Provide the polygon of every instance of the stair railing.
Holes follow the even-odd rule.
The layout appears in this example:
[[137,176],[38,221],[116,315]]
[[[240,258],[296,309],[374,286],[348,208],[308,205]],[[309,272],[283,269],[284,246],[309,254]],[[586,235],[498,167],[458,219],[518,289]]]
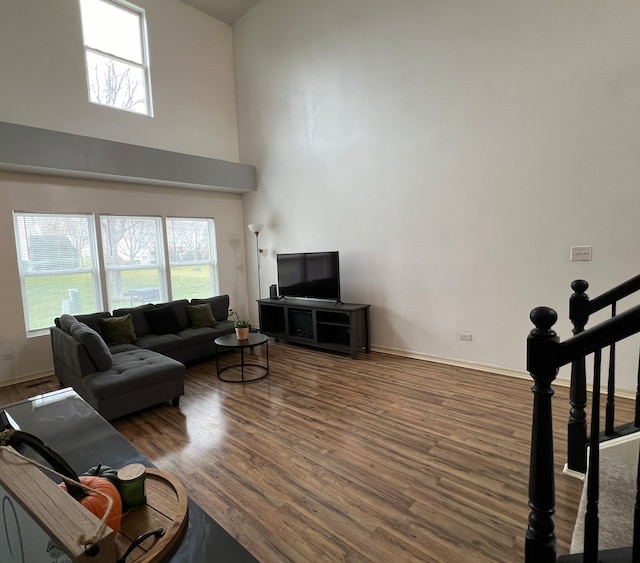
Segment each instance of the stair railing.
[[[587,466],[587,441],[586,418],[587,390],[585,356],[573,360],[571,370],[570,399],[571,406],[567,431],[568,435],[567,469],[585,474]],[[591,300],[586,292],[589,286],[585,280],[576,280],[570,285],[574,291],[570,298],[569,307],[569,316],[573,326],[573,335],[583,333],[591,315],[607,307],[611,307],[611,318],[617,315],[617,305],[620,300],[640,290],[640,274],[628,280]],[[615,435],[615,379],[616,347],[614,342],[609,351],[610,358],[607,385],[607,399],[605,419],[605,435],[610,437]],[[640,427],[640,367],[639,369],[638,390],[636,394],[636,409],[634,425]]]
[[[557,559],[553,517],[555,506],[554,462],[552,415],[552,386],[560,367],[583,359],[594,353],[594,402],[591,413],[591,435],[595,437],[590,448],[590,471],[587,487],[588,501],[585,522],[585,547],[583,559],[585,563],[598,561],[598,531],[599,429],[600,375],[602,350],[640,331],[640,304],[562,342],[552,328],[557,320],[557,313],[549,307],[539,307],[532,310],[530,317],[535,327],[529,334],[527,342],[527,368],[535,382],[532,391],[534,395],[529,484],[529,502],[530,512],[525,541],[525,563],[555,563]],[[634,538],[640,536],[640,504],[636,503]],[[634,546],[639,542],[634,540]]]

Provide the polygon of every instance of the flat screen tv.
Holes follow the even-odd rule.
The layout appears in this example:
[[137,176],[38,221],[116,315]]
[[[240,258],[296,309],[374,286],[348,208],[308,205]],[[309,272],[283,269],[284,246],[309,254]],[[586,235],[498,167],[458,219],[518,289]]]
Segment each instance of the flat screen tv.
[[277,270],[279,295],[283,297],[301,297],[333,300],[340,301],[339,253],[336,251],[326,252],[290,253],[277,255]]

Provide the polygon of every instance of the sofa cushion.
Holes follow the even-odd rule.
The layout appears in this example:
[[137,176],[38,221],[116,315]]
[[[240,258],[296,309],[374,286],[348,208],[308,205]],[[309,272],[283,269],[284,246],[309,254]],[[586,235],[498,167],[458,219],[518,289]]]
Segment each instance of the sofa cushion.
[[149,325],[150,332],[157,335],[172,334],[179,332],[182,328],[175,312],[171,305],[165,305],[145,311],[145,316]]
[[127,313],[127,315],[109,318],[100,319],[100,322],[103,334],[107,344],[112,345],[124,343],[133,343],[136,339],[136,335],[131,315]]
[[191,305],[206,304],[210,304],[214,318],[219,322],[228,319],[229,301],[229,297],[227,294],[203,299],[191,299]]
[[136,340],[136,345],[141,348],[151,350],[162,354],[166,354],[172,356],[171,352],[174,350],[184,348],[187,344],[184,338],[172,333],[160,335],[152,334],[147,335]]
[[156,385],[165,381],[177,378],[184,378],[185,368],[183,364],[165,356],[146,350],[139,349],[120,353],[113,355],[113,364],[109,370],[87,375],[83,380],[82,385],[90,390],[92,395],[99,400],[104,400],[120,396],[145,387],[151,388]]
[[216,319],[214,317],[210,304],[191,305],[187,306],[187,310],[192,328],[215,327],[217,323]]
[[110,345],[108,346],[113,356],[114,355],[120,352],[136,350],[140,347],[135,344],[129,343],[120,343],[118,344]]
[[[112,365],[112,355],[106,343],[98,333],[85,324],[76,320],[69,325],[69,334],[82,343],[98,371],[103,371],[109,369]],[[61,317],[61,323],[65,322]]]
[[182,299],[178,300],[174,300],[166,304],[171,306],[175,313],[177,317],[181,330],[189,326],[190,323],[186,308],[189,304],[189,301],[186,299]]
[[59,327],[67,333],[70,334],[70,329],[72,325],[78,322],[76,318],[72,315],[68,314],[62,314],[59,318],[59,323],[56,323]]
[[102,312],[93,313],[87,314],[76,314],[75,317],[78,321],[84,323],[95,331],[102,336],[100,321],[101,318],[111,318],[111,313],[107,311]]

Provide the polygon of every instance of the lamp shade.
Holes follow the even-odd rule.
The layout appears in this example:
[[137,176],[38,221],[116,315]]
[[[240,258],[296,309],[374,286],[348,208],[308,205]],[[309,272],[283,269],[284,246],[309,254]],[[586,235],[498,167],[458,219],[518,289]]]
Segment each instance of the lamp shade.
[[261,223],[253,223],[248,225],[249,230],[255,234],[259,234],[263,228],[265,226]]

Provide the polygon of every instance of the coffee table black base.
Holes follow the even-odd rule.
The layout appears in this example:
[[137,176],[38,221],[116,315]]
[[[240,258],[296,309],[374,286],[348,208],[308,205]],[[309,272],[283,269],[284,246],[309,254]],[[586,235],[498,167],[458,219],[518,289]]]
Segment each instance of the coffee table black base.
[[[219,361],[219,350],[217,350],[216,357],[216,369],[218,378],[222,381],[232,383],[247,383],[262,380],[269,374],[269,363],[268,340],[268,336],[258,333],[250,333],[248,339],[240,340],[234,335],[227,335],[220,337],[215,340],[215,344],[219,348],[239,349],[240,353],[240,363],[227,366],[220,368]],[[245,349],[252,349],[263,345],[265,346],[266,354],[266,364],[250,363],[245,363]],[[239,372],[239,378],[222,377],[222,374],[231,371]],[[253,376],[245,377],[248,370],[250,374],[257,371],[257,377]]]
[[[221,381],[233,383],[247,383],[261,380],[267,376],[269,372],[268,367],[264,365],[249,363],[229,365],[218,370],[217,375]],[[245,378],[245,369],[249,367],[258,368],[263,372],[259,377]],[[220,374],[230,370],[240,370],[240,379],[232,379],[224,377]],[[240,354],[244,354],[242,350]]]

